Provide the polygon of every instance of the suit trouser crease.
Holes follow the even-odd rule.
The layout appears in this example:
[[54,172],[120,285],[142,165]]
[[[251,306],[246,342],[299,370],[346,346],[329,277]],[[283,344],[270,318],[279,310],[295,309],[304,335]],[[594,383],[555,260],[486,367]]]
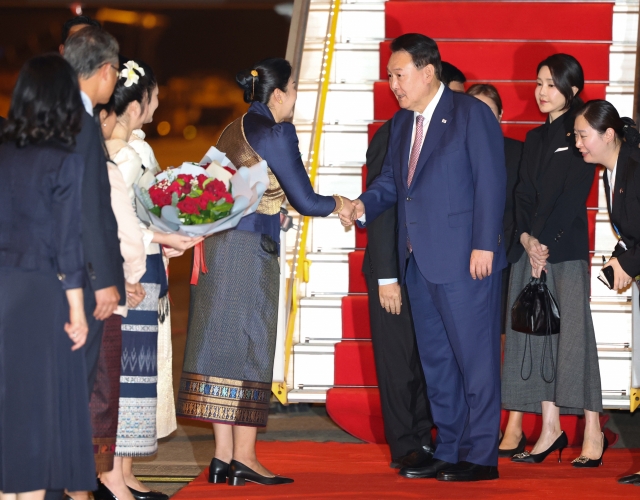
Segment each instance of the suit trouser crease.
[[435,458],[454,463],[465,460],[480,465],[496,465],[500,415],[500,295],[501,277],[498,272],[482,280],[466,279],[455,283],[435,284],[425,280],[412,254],[408,263],[406,281],[416,334],[416,338],[426,382],[433,420],[438,429]]

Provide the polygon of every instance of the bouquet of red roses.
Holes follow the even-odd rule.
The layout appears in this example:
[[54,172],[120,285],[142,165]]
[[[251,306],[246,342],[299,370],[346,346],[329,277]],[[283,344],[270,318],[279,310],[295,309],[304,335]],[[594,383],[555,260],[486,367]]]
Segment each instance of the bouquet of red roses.
[[175,232],[191,236],[204,236],[235,227],[241,218],[255,211],[269,183],[266,161],[252,166],[236,168],[220,151],[212,147],[200,163],[183,163],[180,167],[167,169],[146,182],[148,184],[134,186],[137,198],[137,213],[142,221],[160,231],[167,232]]
[[233,198],[225,183],[218,179],[202,174],[197,175],[189,174],[178,174],[175,178],[167,177],[149,188],[148,193],[154,206],[149,210],[159,218],[161,215],[161,207],[175,205],[179,211],[179,218],[183,224],[188,225],[202,224],[214,222],[228,215],[233,207]]

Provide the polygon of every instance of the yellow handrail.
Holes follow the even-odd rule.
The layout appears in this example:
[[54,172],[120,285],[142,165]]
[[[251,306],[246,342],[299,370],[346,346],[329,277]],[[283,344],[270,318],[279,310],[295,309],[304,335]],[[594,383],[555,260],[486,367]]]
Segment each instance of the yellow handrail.
[[[320,77],[320,88],[313,141],[313,149],[311,153],[309,174],[311,185],[314,187],[319,164],[320,150],[327,96],[330,80],[330,75],[335,47],[338,16],[341,0],[334,0],[330,12],[330,18],[329,27],[324,49],[324,57]],[[304,282],[308,282],[310,262],[307,258],[306,249],[310,217],[304,216],[301,223],[301,232],[298,244],[298,251],[294,266],[295,266],[291,298],[291,308],[288,320],[285,347],[285,365],[284,370],[285,382],[276,382],[272,384],[272,392],[282,404],[287,404],[288,400],[286,380],[288,374],[295,326],[295,321],[298,310],[299,299],[298,294],[298,287],[301,275]]]

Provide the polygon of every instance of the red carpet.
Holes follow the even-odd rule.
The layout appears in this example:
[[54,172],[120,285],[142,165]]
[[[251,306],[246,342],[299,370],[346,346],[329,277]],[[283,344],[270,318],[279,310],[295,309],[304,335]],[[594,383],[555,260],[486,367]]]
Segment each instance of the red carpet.
[[249,483],[243,487],[231,487],[224,484],[212,485],[207,482],[206,469],[196,480],[172,497],[177,500],[223,498],[264,499],[303,498],[326,499],[471,499],[538,499],[542,498],[593,499],[639,498],[640,487],[616,484],[617,478],[640,470],[640,450],[617,449],[606,451],[604,466],[596,469],[580,470],[572,468],[569,462],[579,454],[579,449],[566,450],[561,464],[557,463],[557,454],[552,455],[545,463],[535,465],[515,464],[506,459],[501,459],[499,464],[500,480],[464,484],[460,483],[444,483],[433,480],[408,479],[398,476],[396,472],[388,467],[389,458],[387,446],[366,444],[319,443],[305,442],[258,442],[258,454],[265,465],[274,472],[294,478],[295,484],[269,487]]

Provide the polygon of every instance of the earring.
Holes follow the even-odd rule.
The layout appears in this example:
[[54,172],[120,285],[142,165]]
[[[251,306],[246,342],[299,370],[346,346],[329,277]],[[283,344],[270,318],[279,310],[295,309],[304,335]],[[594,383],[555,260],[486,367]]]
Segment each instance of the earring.
[[283,101],[281,100],[278,101],[281,105]]
[[103,127],[106,127],[108,125],[105,123],[103,123]]

